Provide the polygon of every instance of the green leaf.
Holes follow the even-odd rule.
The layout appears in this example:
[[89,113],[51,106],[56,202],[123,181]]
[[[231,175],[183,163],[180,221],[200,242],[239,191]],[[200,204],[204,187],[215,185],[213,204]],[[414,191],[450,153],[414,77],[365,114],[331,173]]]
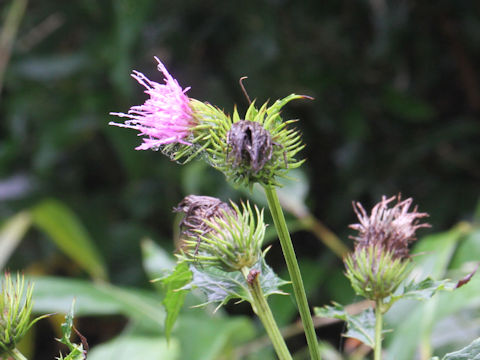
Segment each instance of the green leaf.
[[443,360],[480,360],[480,338],[475,340],[470,344],[464,348],[458,351],[446,354],[442,359]]
[[182,314],[178,321],[178,327],[174,338],[179,340],[181,349],[181,359],[200,360],[236,359],[234,351],[237,346],[255,338],[258,335],[255,328],[254,323],[250,318],[241,316],[234,316],[224,317],[218,316],[218,312],[213,315],[209,315],[198,309],[191,309],[191,312],[187,315]]
[[404,285],[400,285],[399,289],[397,289],[396,293],[392,296],[390,301],[393,302],[402,299],[427,300],[431,298],[437,292],[442,290],[449,291],[453,291],[456,287],[458,283],[448,280],[444,280],[436,281],[430,278],[425,279],[420,281],[414,280],[409,281]]
[[[184,288],[189,289],[195,287],[199,288],[207,298],[206,302],[200,305],[215,303],[220,307],[232,299],[239,299],[242,301],[251,301],[247,283],[242,273],[238,271],[230,272],[226,272],[214,267],[197,267],[191,264],[190,269],[193,274],[193,281]],[[260,270],[260,285],[265,296],[267,297],[272,294],[285,294],[278,288],[288,283],[278,277],[262,258],[252,269]]]
[[83,360],[86,358],[86,354],[81,343],[80,345],[72,343],[70,339],[73,326],[74,313],[74,309],[75,299],[72,303],[70,312],[66,314],[65,318],[65,322],[61,326],[62,334],[62,338],[56,340],[66,345],[69,348],[70,352],[65,359],[61,353],[58,359],[69,360]]
[[131,360],[135,359],[150,360],[178,360],[182,358],[179,355],[180,351],[178,342],[174,339],[168,342],[164,337],[138,336],[120,336],[111,341],[97,346],[88,353],[88,360]]
[[179,262],[170,276],[160,279],[165,290],[166,295],[162,302],[165,308],[167,314],[165,320],[165,333],[168,340],[170,337],[171,331],[179,314],[181,308],[184,302],[185,297],[189,290],[185,289],[185,285],[189,284],[192,279],[192,274],[187,263],[185,262]]
[[347,332],[343,336],[357,339],[363,343],[373,348],[374,346],[375,324],[375,315],[373,309],[369,308],[357,315],[349,315],[343,306],[337,303],[333,303],[333,306],[326,306],[319,308],[314,308],[315,315],[320,317],[333,318],[345,321],[347,326]]
[[119,287],[105,283],[93,283],[89,281],[68,278],[50,277],[29,277],[29,280],[35,283],[34,296],[34,312],[39,313],[66,312],[70,307],[73,298],[76,298],[76,315],[98,315],[121,314],[159,331],[163,326],[165,314],[160,302],[156,299],[158,295],[152,292]]
[[2,224],[2,226],[0,229],[0,269],[4,268],[4,267],[10,256],[25,234],[31,224],[31,215],[27,212],[21,212],[10,218]]
[[[392,336],[386,338],[386,360],[409,360],[413,358],[420,341],[429,342],[430,334],[434,323],[464,306],[468,303],[474,303],[475,299],[461,295],[476,289],[472,283],[477,283],[475,275],[470,283],[453,292],[442,292],[435,297],[424,302],[419,302],[408,300],[398,302],[386,313],[386,321],[395,328],[395,332],[403,336]],[[439,278],[445,277],[449,265],[458,247],[468,230],[462,223],[448,231],[430,235],[421,239],[415,246],[413,259],[415,264],[414,272],[416,276]],[[478,291],[473,291],[476,299]],[[442,305],[443,300],[445,305]]]
[[88,233],[75,214],[61,202],[54,200],[47,200],[32,208],[32,218],[34,224],[49,235],[54,242],[62,251],[79,265],[95,279],[106,279],[106,269],[101,257]]

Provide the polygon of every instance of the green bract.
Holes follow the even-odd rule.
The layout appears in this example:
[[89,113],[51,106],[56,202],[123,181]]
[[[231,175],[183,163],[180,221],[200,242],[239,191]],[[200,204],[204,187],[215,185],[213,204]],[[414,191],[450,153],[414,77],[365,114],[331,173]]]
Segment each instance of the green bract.
[[223,211],[223,216],[204,220],[211,230],[207,232],[198,229],[198,236],[191,236],[183,240],[181,247],[180,252],[177,256],[182,260],[197,263],[203,266],[215,266],[220,268],[225,271],[238,271],[245,267],[250,268],[260,260],[262,256],[261,246],[265,235],[265,230],[266,226],[263,221],[263,210],[261,211],[255,206],[254,211],[248,202],[242,204],[241,208],[235,204],[231,202],[232,212]]
[[357,294],[371,300],[376,300],[383,299],[392,295],[409,273],[410,269],[410,259],[405,259],[395,258],[392,252],[387,251],[379,246],[359,247],[354,253],[349,255],[345,258],[346,274],[351,283],[353,288]]
[[175,143],[164,145],[161,149],[161,151],[173,160],[183,163],[188,162],[197,156],[205,153],[205,149],[209,147],[212,142],[212,138],[211,133],[221,124],[229,122],[229,118],[223,111],[212,105],[195,99],[189,99],[189,105],[192,111],[192,116],[196,119],[197,125],[193,126],[191,130],[191,136],[184,139],[192,145],[190,145],[179,143]]

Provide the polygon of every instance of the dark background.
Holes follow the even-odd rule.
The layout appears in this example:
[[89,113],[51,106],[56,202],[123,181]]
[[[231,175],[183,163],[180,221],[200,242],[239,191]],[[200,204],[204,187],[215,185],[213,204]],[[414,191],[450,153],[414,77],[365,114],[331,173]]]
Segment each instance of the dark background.
[[[304,170],[311,185],[307,202],[313,214],[350,245],[348,225],[355,221],[350,201],[360,200],[369,208],[384,195],[413,196],[421,211],[429,212],[434,231],[444,230],[473,214],[478,200],[480,141],[480,91],[478,65],[480,58],[480,22],[478,1],[280,1],[175,1],[135,0],[101,1],[90,0],[64,1],[29,1],[19,27],[5,72],[0,102],[0,219],[4,219],[47,198],[57,198],[69,206],[85,225],[106,260],[112,283],[148,287],[142,268],[138,240],[147,235],[167,249],[173,249],[173,206],[190,193],[237,199],[240,195],[225,182],[222,174],[195,162],[181,167],[159,153],[133,150],[140,142],[135,132],[108,126],[111,111],[126,112],[130,106],[144,102],[143,88],[128,76],[136,68],[154,81],[162,81],[152,56],[158,56],[183,87],[192,86],[188,95],[231,112],[235,103],[243,113],[247,104],[237,81],[243,74],[250,78],[245,82],[249,95],[261,103],[296,93],[313,96],[316,100],[291,102],[284,110],[285,118],[297,118],[306,145]],[[300,258],[316,263],[319,271],[333,272],[311,295],[316,304],[352,295],[341,276],[343,264],[308,232],[300,231],[293,236]],[[81,276],[39,232],[31,231],[8,263],[11,268],[41,267],[44,273]],[[283,271],[281,253],[275,244],[270,260],[279,273]],[[12,1],[0,1],[0,15],[3,20]]]

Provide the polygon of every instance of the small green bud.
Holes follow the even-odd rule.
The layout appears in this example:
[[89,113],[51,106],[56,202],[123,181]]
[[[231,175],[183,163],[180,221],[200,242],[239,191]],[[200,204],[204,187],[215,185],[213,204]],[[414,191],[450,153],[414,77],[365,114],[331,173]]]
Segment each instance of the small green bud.
[[[182,241],[178,258],[201,265],[218,267],[225,271],[238,271],[245,267],[249,268],[254,266],[263,256],[261,248],[265,234],[266,226],[263,221],[263,212],[256,207],[252,208],[249,203],[242,203],[241,208],[232,202],[227,210],[219,199],[218,210],[213,216],[208,216],[208,212],[202,211],[205,215],[197,229],[189,228],[188,232],[183,232],[186,236]],[[187,211],[185,219],[189,218]]]
[[33,285],[28,284],[25,292],[25,280],[23,274],[21,277],[17,272],[16,280],[13,280],[10,272],[5,272],[2,284],[0,299],[0,352],[7,352],[14,349],[16,345],[23,337],[35,322],[41,318],[30,321],[33,304],[32,300],[33,290]]

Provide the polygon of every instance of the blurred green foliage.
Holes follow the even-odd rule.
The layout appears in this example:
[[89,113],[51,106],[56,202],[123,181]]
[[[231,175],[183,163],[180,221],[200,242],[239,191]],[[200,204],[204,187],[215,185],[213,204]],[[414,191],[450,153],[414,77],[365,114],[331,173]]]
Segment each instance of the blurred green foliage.
[[[61,279],[39,279],[38,311],[67,311],[73,294],[93,294],[85,303],[99,301],[111,310],[112,292],[85,278],[108,279],[119,294],[135,285],[134,296],[158,302],[142,266],[141,238],[150,237],[168,252],[174,249],[175,218],[170,209],[189,193],[235,199],[249,193],[233,190],[220,174],[198,161],[181,167],[159,153],[132,150],[140,142],[135,133],[108,126],[109,111],[127,111],[130,106],[144,102],[143,90],[129,75],[133,68],[143,72],[152,80],[161,81],[152,56],[158,56],[183,87],[192,86],[188,94],[232,112],[235,103],[242,113],[248,105],[237,82],[242,75],[250,76],[245,83],[250,96],[260,102],[281,98],[293,92],[315,97],[315,101],[291,103],[284,111],[285,118],[297,118],[306,146],[301,208],[312,214],[348,244],[348,225],[354,221],[351,200],[359,200],[369,207],[384,194],[413,196],[421,211],[430,212],[433,231],[445,231],[461,220],[471,220],[479,197],[480,77],[480,3],[473,1],[302,1],[272,0],[239,2],[219,1],[90,0],[64,1],[29,1],[13,39],[9,61],[6,65],[0,97],[0,222],[4,249],[2,265],[40,274],[78,277],[67,284],[81,286],[79,291],[63,287]],[[347,303],[354,300],[340,260],[320,242],[295,215],[288,220],[298,231],[293,236],[312,304],[320,306],[332,300]],[[220,313],[217,328],[189,308],[174,333],[183,337],[168,346],[171,358],[177,359],[187,340],[213,352],[198,359],[212,359],[261,331],[242,316],[227,322]],[[121,343],[127,349],[138,344],[152,344],[157,354],[167,343],[151,341],[152,330],[141,332],[130,324]],[[451,261],[459,269],[468,256],[479,256],[478,231],[471,233],[468,249],[460,246]],[[291,297],[272,299],[283,325],[296,318]],[[78,315],[118,314],[137,319],[126,304],[118,303],[111,311],[83,312],[80,296],[77,300]],[[86,335],[95,343],[109,339],[123,329],[117,325],[96,328]],[[267,260],[282,277],[285,268],[278,243],[274,242]],[[10,6],[18,0],[0,1],[0,19],[4,33]],[[64,302],[48,310],[42,308],[42,283],[46,294]],[[52,358],[58,351],[46,355],[41,349],[47,339],[40,338],[36,358]],[[205,340],[216,330],[223,336],[215,345]],[[288,345],[301,349],[302,339],[294,337]],[[206,328],[203,339],[193,328],[199,323]],[[249,312],[241,307],[227,307],[229,313]],[[98,349],[99,359],[116,342]],[[330,331],[319,331],[319,335],[334,341]],[[451,265],[448,261],[439,276]],[[194,359],[192,354],[179,357]]]

